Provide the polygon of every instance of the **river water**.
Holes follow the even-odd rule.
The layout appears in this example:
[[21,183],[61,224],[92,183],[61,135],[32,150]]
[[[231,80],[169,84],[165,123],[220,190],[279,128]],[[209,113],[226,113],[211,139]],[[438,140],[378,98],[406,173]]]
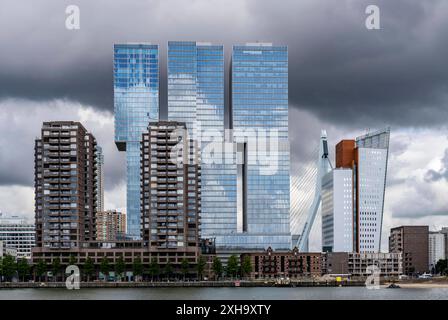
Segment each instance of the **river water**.
[[322,299],[363,300],[395,300],[408,300],[412,299],[433,300],[448,299],[448,288],[413,288],[389,289],[383,288],[376,290],[363,287],[309,287],[291,288],[283,287],[279,288],[265,287],[254,288],[242,287],[235,288],[86,288],[78,290],[57,289],[51,288],[23,289],[0,289],[0,300],[81,300],[85,299],[104,300],[172,300],[176,299],[183,300],[263,300],[267,299],[280,300],[318,300]]

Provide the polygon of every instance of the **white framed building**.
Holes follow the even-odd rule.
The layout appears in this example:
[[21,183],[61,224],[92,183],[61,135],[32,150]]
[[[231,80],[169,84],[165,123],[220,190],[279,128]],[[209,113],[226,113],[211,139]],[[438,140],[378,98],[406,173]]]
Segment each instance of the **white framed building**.
[[429,232],[428,237],[428,257],[429,263],[428,261],[429,270],[433,270],[435,267],[438,261],[442,259],[446,259],[445,250],[445,234],[444,234],[440,232]]
[[0,241],[0,258],[5,256],[9,255],[17,259],[17,250],[16,248],[6,247],[4,241]]
[[324,252],[353,252],[353,173],[352,169],[339,168],[332,171],[325,175],[322,182],[322,244]]
[[[0,239],[3,243],[4,253],[7,247],[9,251],[10,250],[16,250],[16,255],[18,259],[22,258],[31,259],[31,250],[35,245],[35,227],[33,223],[29,223],[24,219],[17,216],[5,216],[0,213]],[[8,253],[14,255],[12,251]]]
[[354,140],[341,140],[336,146],[336,167],[322,179],[322,235],[323,251],[331,251],[367,253],[379,253],[381,249],[381,236],[386,180],[390,130],[387,128],[380,131],[369,133]]
[[359,240],[359,252],[380,252],[381,234],[383,215],[383,209],[385,189],[386,172],[388,149],[358,147],[358,218]]

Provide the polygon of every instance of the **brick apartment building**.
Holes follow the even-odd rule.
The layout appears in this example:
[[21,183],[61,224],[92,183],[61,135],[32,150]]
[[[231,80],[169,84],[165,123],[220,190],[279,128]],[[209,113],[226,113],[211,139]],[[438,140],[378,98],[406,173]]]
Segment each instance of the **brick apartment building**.
[[389,237],[389,252],[394,253],[402,253],[403,265],[403,273],[408,275],[424,273],[428,271],[428,263],[429,259],[428,254],[429,247],[428,240],[429,229],[428,226],[399,226],[401,227],[392,228]]
[[321,268],[322,264],[321,259],[321,253],[300,253],[296,247],[290,251],[275,251],[269,248],[263,252],[257,252],[243,253],[241,256],[241,261],[244,261],[245,257],[249,256],[252,266],[252,270],[250,277],[254,279],[284,277],[295,278],[303,276],[321,276],[322,272]]

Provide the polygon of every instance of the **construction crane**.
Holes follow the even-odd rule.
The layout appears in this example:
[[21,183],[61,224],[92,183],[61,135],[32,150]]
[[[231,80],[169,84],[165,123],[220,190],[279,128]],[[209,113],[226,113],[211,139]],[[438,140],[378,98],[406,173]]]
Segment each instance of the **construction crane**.
[[318,211],[321,204],[321,198],[322,180],[323,176],[332,170],[332,166],[329,157],[328,147],[327,140],[327,134],[325,130],[322,130],[319,145],[318,159],[316,164],[317,170],[316,176],[314,197],[312,202],[308,210],[307,218],[302,231],[298,236],[296,246],[300,252],[307,252],[309,249],[309,235],[316,217]]

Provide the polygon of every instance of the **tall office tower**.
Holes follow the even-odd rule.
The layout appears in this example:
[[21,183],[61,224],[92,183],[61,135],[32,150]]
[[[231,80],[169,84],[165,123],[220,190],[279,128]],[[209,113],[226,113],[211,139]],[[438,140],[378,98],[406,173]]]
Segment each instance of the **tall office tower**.
[[34,224],[29,222],[24,219],[17,216],[10,216],[2,215],[0,211],[0,242],[3,242],[4,247],[9,249],[10,248],[15,249],[18,259],[22,258],[31,259],[31,250],[35,245],[35,228]]
[[96,154],[97,160],[97,208],[98,212],[100,212],[104,211],[104,155],[101,147],[97,146],[97,150]]
[[203,238],[212,238],[222,234],[233,233],[236,229],[235,211],[236,207],[236,177],[235,173],[236,167],[232,160],[234,156],[232,149],[229,153],[224,152],[223,144],[224,140],[224,57],[223,46],[196,42],[168,42],[168,120],[185,122],[191,138],[197,139],[201,150],[202,192],[201,197],[202,206],[201,217],[201,230]]
[[175,121],[185,122],[191,138],[198,139],[207,138],[209,136],[201,137],[201,131],[214,130],[223,133],[224,127],[224,57],[222,45],[214,45],[209,43],[170,41],[168,44],[168,120]]
[[428,242],[428,236],[429,230],[428,226],[402,226],[390,229],[389,244],[389,253],[402,253],[403,263],[403,273],[409,275],[427,272],[428,270],[428,251],[429,247]]
[[96,229],[97,235],[96,237],[98,241],[107,241],[124,240],[126,235],[126,215],[118,211],[114,210],[109,210],[105,211],[101,211],[97,212],[96,221]]
[[369,133],[363,136],[356,138],[357,158],[357,164],[356,171],[357,175],[356,186],[356,210],[355,215],[356,219],[357,249],[358,252],[380,252],[385,190],[386,184],[387,165],[389,145],[390,129],[386,128],[385,130]]
[[81,242],[95,240],[95,217],[97,210],[97,145],[95,137],[86,130],[80,122],[64,121],[56,121],[54,122],[44,122],[41,131],[41,137],[35,140],[35,208],[36,230],[36,243],[38,247],[53,249],[64,249],[79,248]]
[[435,271],[435,269],[436,265],[439,260],[446,259],[445,250],[445,234],[439,231],[435,232],[429,232],[428,243],[429,248],[428,251],[428,256],[429,262],[428,260],[429,270],[431,271]]
[[[324,251],[351,251],[363,253],[380,252],[381,236],[387,168],[388,151],[390,131],[388,127],[387,129],[364,135],[353,140],[343,140],[336,145],[336,168],[325,176],[322,183],[322,235]],[[347,244],[350,239],[352,244]]]
[[322,180],[322,204],[321,208],[322,220],[322,252],[353,252],[353,174],[351,169],[339,168],[326,174]]
[[127,175],[127,219],[128,235],[137,240],[140,235],[140,220],[141,216],[140,207],[140,144],[142,134],[146,129],[150,121],[157,121],[159,117],[159,65],[158,46],[149,44],[114,44],[114,100],[115,122],[115,141],[119,151],[126,151]]
[[265,249],[269,247],[276,249],[291,249],[290,222],[290,160],[288,134],[288,54],[286,46],[274,46],[265,42],[233,46],[231,73],[231,123],[233,130],[233,139],[236,144],[237,162],[237,182],[236,189],[237,205],[236,216],[226,223],[236,227],[231,234],[217,238],[216,243],[224,242],[228,247],[250,249]]
[[[141,208],[143,213],[142,218],[142,236],[144,244],[151,251],[172,251],[174,255],[182,256],[190,254],[192,257],[196,257],[199,246],[199,232],[201,205],[201,173],[199,164],[189,164],[189,145],[190,141],[186,137],[186,127],[185,123],[170,121],[150,122],[148,132],[143,134],[141,146]],[[192,156],[199,157],[199,151]]]

